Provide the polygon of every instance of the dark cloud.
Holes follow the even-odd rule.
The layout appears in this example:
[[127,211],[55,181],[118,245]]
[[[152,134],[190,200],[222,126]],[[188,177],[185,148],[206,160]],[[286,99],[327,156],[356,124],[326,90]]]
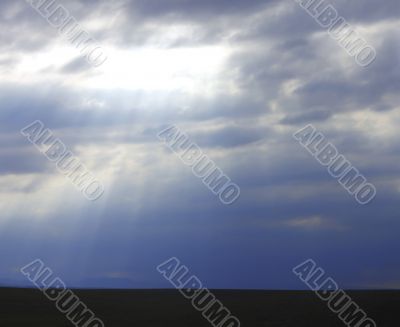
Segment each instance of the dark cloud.
[[208,147],[216,147],[214,146],[225,148],[244,146],[258,141],[266,137],[267,131],[263,128],[252,128],[235,126],[228,126],[223,128],[212,131],[208,131],[201,133],[195,133],[193,137],[197,144],[201,146]]
[[92,68],[88,62],[83,58],[82,57],[78,57],[67,64],[63,67],[61,71],[65,73],[81,73]]
[[261,1],[263,0],[250,0],[245,2],[240,0],[223,0],[217,1],[207,0],[203,1],[183,0],[160,1],[156,0],[132,0],[130,1],[126,1],[126,6],[141,17],[145,16],[157,18],[157,16],[161,16],[170,15],[179,19],[190,20],[197,17],[201,17],[203,19],[209,19],[209,17],[220,15],[224,16],[231,14],[241,15],[242,14],[256,11],[270,3],[277,0]]

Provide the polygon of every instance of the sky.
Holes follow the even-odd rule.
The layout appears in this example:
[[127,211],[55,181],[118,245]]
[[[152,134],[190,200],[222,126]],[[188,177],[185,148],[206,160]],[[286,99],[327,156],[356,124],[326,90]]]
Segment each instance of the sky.
[[[0,8],[0,285],[25,286],[30,284],[19,269],[39,258],[70,287],[135,288],[167,288],[172,287],[155,268],[170,257],[176,257],[209,288],[262,289],[305,289],[291,269],[309,258],[313,259],[343,288],[400,288],[399,232],[400,166],[399,127],[400,119],[400,8],[398,0],[338,0],[329,2],[376,49],[377,59],[367,67],[361,67],[294,0],[118,0],[114,1],[84,0],[59,1],[89,34],[93,36],[107,53],[108,59],[99,67],[92,67],[79,51],[25,1],[1,0]],[[376,186],[377,196],[369,205],[360,205],[291,135],[308,124],[312,124]],[[68,146],[104,185],[104,195],[96,201],[88,201],[67,178],[20,133],[21,129],[36,120],[40,121]],[[169,125],[179,126],[240,188],[241,196],[234,204],[224,205],[158,137],[157,133]]]

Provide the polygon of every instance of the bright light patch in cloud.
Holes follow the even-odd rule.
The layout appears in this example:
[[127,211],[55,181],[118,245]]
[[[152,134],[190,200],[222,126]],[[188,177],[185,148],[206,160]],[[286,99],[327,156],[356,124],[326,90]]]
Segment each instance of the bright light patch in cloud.
[[134,50],[110,50],[110,60],[100,68],[100,75],[90,79],[89,83],[92,87],[101,88],[120,88],[130,90],[157,90],[168,91],[177,90],[196,93],[200,92],[211,93],[216,79],[223,68],[223,65],[229,53],[229,49],[222,47],[200,47],[198,48],[180,48],[168,49],[146,48]]

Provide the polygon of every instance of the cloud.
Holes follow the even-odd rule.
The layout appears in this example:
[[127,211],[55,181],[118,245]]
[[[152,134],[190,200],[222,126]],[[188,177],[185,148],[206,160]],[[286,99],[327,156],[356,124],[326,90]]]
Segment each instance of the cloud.
[[325,229],[325,228],[330,230],[335,229],[340,230],[344,228],[339,225],[338,225],[331,221],[325,219],[319,216],[313,216],[309,217],[305,217],[292,219],[284,223],[289,227],[302,229],[309,230],[316,230]]
[[[292,281],[291,268],[307,257],[312,257],[333,274],[343,275],[343,284],[353,288],[392,284],[396,279],[385,270],[399,271],[399,265],[393,258],[398,246],[398,200],[400,191],[398,129],[399,121],[399,47],[397,14],[399,9],[397,1],[336,1],[335,6],[376,48],[378,55],[373,65],[362,70],[294,1],[149,1],[75,1],[65,4],[77,20],[111,52],[110,61],[101,68],[89,70],[85,61],[25,2],[1,1],[0,64],[0,193],[1,224],[0,251],[5,273],[0,277],[8,283],[23,283],[14,270],[39,256],[75,286],[164,287],[154,267],[172,255],[179,257],[198,272],[208,287],[271,288],[299,287]],[[367,207],[360,206],[292,137],[293,132],[311,122],[378,187],[377,199]],[[62,139],[106,186],[105,196],[96,203],[88,203],[74,188],[20,133],[20,129],[38,119]],[[241,189],[241,199],[232,207],[224,207],[175,155],[158,142],[157,133],[167,124],[175,124],[195,141]],[[375,267],[371,278],[357,279]]]

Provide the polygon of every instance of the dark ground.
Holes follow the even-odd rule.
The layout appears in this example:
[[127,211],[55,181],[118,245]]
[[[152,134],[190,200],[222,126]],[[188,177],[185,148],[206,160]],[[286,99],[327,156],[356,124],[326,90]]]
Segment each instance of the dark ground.
[[[75,292],[80,298],[104,322],[106,327],[126,327],[130,326],[151,327],[206,327],[211,326],[200,313],[193,309],[190,303],[177,290],[131,290],[124,291],[116,290],[87,290]],[[239,318],[243,327],[328,327],[345,326],[313,292],[239,291],[212,291],[217,297],[233,314]],[[14,289],[0,289],[0,327],[69,327],[73,326],[39,290]],[[370,317],[376,321],[378,327],[399,327],[399,320],[398,316],[400,301],[400,291],[355,291],[348,293],[352,298]]]

